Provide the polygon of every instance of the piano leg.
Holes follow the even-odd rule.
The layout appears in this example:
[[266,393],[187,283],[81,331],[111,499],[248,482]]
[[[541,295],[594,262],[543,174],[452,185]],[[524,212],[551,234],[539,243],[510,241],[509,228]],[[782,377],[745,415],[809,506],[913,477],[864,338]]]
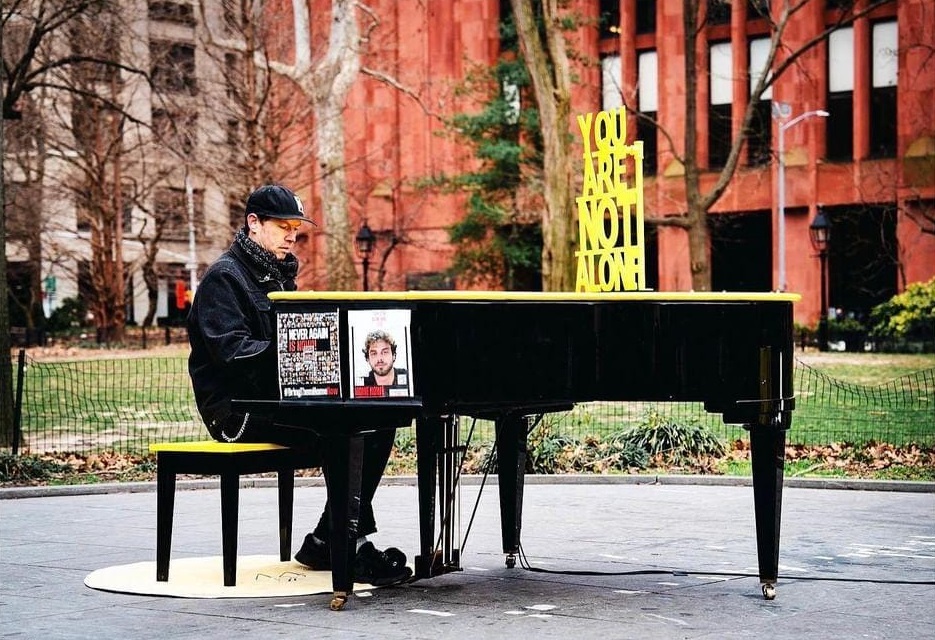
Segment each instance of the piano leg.
[[439,555],[434,547],[435,519],[435,481],[438,468],[439,436],[445,419],[437,417],[425,417],[416,419],[417,457],[417,470],[420,538],[419,553],[415,559],[415,578],[428,578],[435,575],[434,568],[439,559]]
[[441,572],[460,571],[460,559],[459,482],[460,464],[463,449],[460,445],[459,423],[457,416],[450,416],[443,421],[441,449],[439,453],[438,485],[439,489],[439,508],[442,561]]
[[[460,550],[455,547],[457,530],[457,486],[462,448],[459,443],[458,423],[456,416],[420,418],[416,422],[420,534],[419,554],[415,559],[415,577],[426,578],[460,569]],[[441,548],[436,548],[435,541],[436,477],[437,482]]]
[[499,492],[503,551],[507,555],[505,563],[508,568],[514,567],[519,549],[521,530],[524,477],[527,449],[526,416],[510,414],[496,420],[495,426],[496,432]]
[[358,537],[363,449],[363,436],[358,433],[346,437],[336,436],[328,439],[325,479],[328,495],[331,538],[331,552],[333,596],[329,607],[334,611],[343,609],[353,588],[354,580],[354,559],[356,555],[356,542]]
[[759,575],[764,597],[769,600],[775,599],[775,586],[778,576],[779,545],[786,431],[778,426],[761,424],[749,426],[751,446],[752,479],[753,483]]

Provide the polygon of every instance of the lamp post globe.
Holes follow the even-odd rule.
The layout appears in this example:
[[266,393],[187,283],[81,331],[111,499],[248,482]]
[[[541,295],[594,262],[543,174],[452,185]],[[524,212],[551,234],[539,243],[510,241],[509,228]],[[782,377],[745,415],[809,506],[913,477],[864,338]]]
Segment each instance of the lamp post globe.
[[815,216],[809,227],[810,240],[818,255],[820,263],[820,315],[818,323],[818,333],[819,351],[828,351],[828,316],[827,289],[827,262],[828,246],[830,241],[831,225],[829,220],[823,212],[823,208],[819,205]]
[[362,260],[363,282],[363,291],[369,291],[368,275],[370,256],[374,248],[376,240],[376,236],[370,228],[365,220],[364,220],[355,237],[355,247]]

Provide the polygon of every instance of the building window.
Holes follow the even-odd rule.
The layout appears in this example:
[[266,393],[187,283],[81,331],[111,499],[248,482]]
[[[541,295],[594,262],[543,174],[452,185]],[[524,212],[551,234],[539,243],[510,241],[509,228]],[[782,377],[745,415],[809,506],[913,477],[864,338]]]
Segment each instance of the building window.
[[897,24],[895,20],[875,23],[872,28],[872,82],[870,120],[870,157],[895,157],[897,148],[897,86],[898,66],[897,53],[898,47]]
[[245,207],[243,202],[240,198],[232,197],[229,200],[228,208],[230,225],[232,229],[237,230],[245,226]]
[[[185,190],[178,188],[161,188],[156,190],[154,201],[154,217],[157,229],[162,229],[162,237],[167,240],[183,241],[188,239],[189,225],[188,205]],[[199,190],[194,190],[194,224],[196,237],[203,236],[203,192]]]
[[707,5],[707,26],[730,24],[731,14],[731,4],[730,0],[708,0]]
[[600,6],[599,25],[601,38],[615,38],[619,37],[620,31],[620,7],[619,0],[600,0]]
[[32,182],[14,181],[5,183],[6,190],[5,197],[6,225],[6,237],[8,241],[18,242],[28,245],[39,237],[40,229],[36,223],[37,212],[42,208],[42,192],[38,183]]
[[772,120],[771,107],[771,100],[760,100],[753,107],[754,111],[747,140],[748,144],[748,153],[747,164],[751,166],[761,166],[769,164],[771,157],[771,124]]
[[189,155],[192,152],[197,135],[197,115],[193,113],[172,112],[162,109],[153,109],[152,114],[152,125],[153,133],[160,143]]
[[[37,117],[37,105],[33,95],[26,93],[21,96],[16,105],[12,107],[17,117],[5,120],[4,131],[5,154],[27,154],[38,150],[40,138],[43,134],[43,130],[41,118]],[[4,162],[13,162],[8,156]]]
[[747,20],[752,20],[764,18],[768,18],[770,14],[770,0],[747,0]]
[[[79,299],[89,306],[91,302],[94,298],[95,289],[92,276],[92,267],[90,262],[83,260],[77,261],[77,291]],[[86,317],[84,320],[90,319]]]
[[732,54],[730,42],[710,44],[709,55],[710,101],[708,117],[708,169],[719,169],[725,165],[732,142],[732,93],[733,89],[732,72]]
[[623,104],[621,85],[621,59],[619,55],[604,56],[601,60],[602,72],[602,111],[609,111],[620,108]]
[[222,0],[223,27],[226,35],[233,35],[242,34],[239,5],[238,0]]
[[121,26],[115,14],[101,13],[93,15],[87,14],[72,23],[68,31],[72,53],[81,60],[73,65],[73,79],[81,83],[103,83],[120,82],[120,72],[118,64],[120,57],[120,40]]
[[240,146],[242,142],[241,127],[241,121],[236,119],[228,119],[226,122],[226,144],[233,149],[235,149]]
[[638,110],[641,117],[637,119],[637,139],[643,140],[643,175],[656,175],[658,167],[658,149],[656,119],[658,111],[658,60],[656,51],[646,51],[638,54]]
[[639,35],[642,34],[652,34],[656,32],[656,0],[637,0],[635,3],[636,7],[635,26],[635,33]]
[[769,38],[760,38],[749,41],[749,66],[750,98],[755,102],[753,118],[751,122],[747,140],[748,144],[748,164],[752,166],[761,166],[769,163],[771,154],[771,109],[772,87],[768,86],[759,96],[754,95],[755,86],[763,75],[768,72],[766,65],[771,43]]
[[829,218],[834,231],[831,235],[828,250],[828,285],[829,305],[833,308],[838,309],[846,316],[853,316],[865,323],[872,308],[890,298],[897,292],[898,272],[897,210],[891,206],[872,206],[860,204],[833,207],[825,207],[824,212]]
[[854,80],[853,37],[853,28],[845,28],[831,32],[828,41],[828,103],[827,110],[830,115],[826,119],[827,159],[834,161],[851,161],[853,157],[853,84]]
[[244,75],[242,72],[242,63],[240,55],[232,53],[226,53],[224,57],[226,94],[228,98],[234,98],[238,96],[243,92],[244,84]]
[[132,188],[128,185],[123,187],[121,200],[122,210],[122,223],[124,232],[127,233],[132,232],[133,228],[133,215],[134,205],[127,192]]
[[193,45],[175,42],[158,41],[154,40],[150,42],[151,70],[153,85],[157,90],[172,93],[197,94],[197,84],[195,72],[195,49]]
[[499,47],[501,52],[518,52],[519,46],[512,11],[511,5],[509,0],[500,0],[499,5]]
[[195,21],[192,5],[188,2],[152,1],[148,7],[149,20],[171,22],[187,26],[194,27]]
[[521,91],[519,85],[513,80],[509,78],[504,78],[501,83],[501,95],[506,107],[506,122],[510,125],[516,125],[519,123],[522,105],[521,98]]
[[[767,210],[707,215],[707,219],[711,240],[711,291],[743,291],[747,292],[768,291],[772,288],[772,253],[771,212]],[[743,265],[743,269],[736,266]]]

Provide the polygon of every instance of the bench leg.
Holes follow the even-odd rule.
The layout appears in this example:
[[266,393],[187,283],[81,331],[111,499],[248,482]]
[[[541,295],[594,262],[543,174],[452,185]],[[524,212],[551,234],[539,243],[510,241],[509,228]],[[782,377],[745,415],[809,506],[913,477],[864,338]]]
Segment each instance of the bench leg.
[[289,560],[291,556],[292,530],[294,495],[294,469],[290,467],[278,470],[279,528],[280,552],[280,560],[284,562]]
[[169,463],[157,461],[157,526],[156,559],[156,581],[161,582],[168,582],[168,577],[172,538],[173,518],[176,477],[174,470],[169,470]]
[[224,586],[236,586],[237,546],[238,542],[239,474],[235,472],[226,472],[221,474],[221,505],[223,566]]

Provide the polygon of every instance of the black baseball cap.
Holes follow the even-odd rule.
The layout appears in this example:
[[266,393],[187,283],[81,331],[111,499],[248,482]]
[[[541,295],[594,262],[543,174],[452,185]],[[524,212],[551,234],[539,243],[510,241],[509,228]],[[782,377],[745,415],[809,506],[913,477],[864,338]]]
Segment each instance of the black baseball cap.
[[317,226],[315,222],[306,216],[302,202],[294,192],[281,185],[274,184],[261,186],[251,193],[247,200],[246,205],[245,215],[252,213],[269,218],[304,221]]

